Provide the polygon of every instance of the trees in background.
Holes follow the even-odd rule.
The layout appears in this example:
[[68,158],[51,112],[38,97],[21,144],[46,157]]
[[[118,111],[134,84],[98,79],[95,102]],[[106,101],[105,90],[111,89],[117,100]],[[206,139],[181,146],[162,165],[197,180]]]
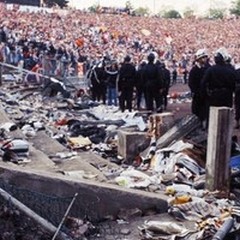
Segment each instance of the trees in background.
[[195,18],[195,14],[194,10],[189,7],[188,7],[184,10],[183,15],[183,17],[186,18]]
[[[195,17],[195,13],[193,9],[188,8],[183,12],[183,16],[176,10],[175,9],[171,9],[166,11],[162,10],[161,13],[156,14],[158,17],[169,18],[180,18],[185,17],[183,18]],[[140,16],[149,16],[151,13],[149,8],[145,7],[140,7],[136,9],[134,9],[131,3],[131,0],[126,0],[125,8],[129,10],[129,13],[133,13]],[[224,9],[220,7],[217,7],[213,8],[213,7],[209,9],[207,16],[207,18],[215,19],[219,18],[222,19],[226,14],[226,9]],[[44,5],[48,7],[58,6],[61,8],[67,7],[68,5],[69,0],[43,0]],[[230,9],[230,13],[237,16],[240,16],[240,0],[234,0],[232,4],[232,8]],[[92,11],[96,11],[99,6],[96,5],[98,4],[96,4],[88,8],[92,10]],[[18,1],[16,0],[8,0],[11,1]]]
[[66,0],[43,0],[44,5],[47,7],[59,6],[61,8],[67,7],[68,6],[68,2],[70,1]]
[[240,16],[240,0],[236,0],[238,1],[233,2],[233,6],[230,10],[230,13],[237,16]]
[[178,18],[182,18],[180,13],[178,11],[174,10],[171,10],[167,11],[163,12],[163,13],[162,17],[165,18],[173,18],[177,19]]
[[150,12],[149,8],[145,7],[140,7],[136,9],[133,11],[133,14],[136,16],[149,16]]
[[213,19],[223,19],[223,18],[225,15],[225,10],[221,8],[211,8],[209,9],[208,18]]

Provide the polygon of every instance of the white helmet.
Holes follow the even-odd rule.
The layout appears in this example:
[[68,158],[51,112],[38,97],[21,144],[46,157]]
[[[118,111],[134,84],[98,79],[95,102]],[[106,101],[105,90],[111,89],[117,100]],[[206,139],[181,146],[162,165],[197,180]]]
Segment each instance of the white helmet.
[[230,55],[229,54],[227,51],[227,49],[223,47],[219,48],[215,53],[215,56],[220,55],[221,55],[224,61],[227,61],[228,60]]
[[206,49],[200,49],[196,52],[195,56],[195,60],[199,60],[201,58],[209,56],[208,55],[206,51]]

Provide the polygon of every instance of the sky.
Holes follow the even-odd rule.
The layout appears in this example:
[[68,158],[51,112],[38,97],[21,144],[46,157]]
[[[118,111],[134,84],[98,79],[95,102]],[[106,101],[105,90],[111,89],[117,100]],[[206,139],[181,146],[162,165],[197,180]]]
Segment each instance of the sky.
[[[210,8],[217,8],[226,9],[230,7],[232,2],[231,0],[129,0],[134,8],[143,7],[148,7],[152,12],[157,13],[164,9],[168,10],[172,10],[172,9],[176,10],[180,12],[184,12],[187,8],[193,9],[196,13],[203,14]],[[69,0],[70,5],[71,5],[77,8],[87,8],[93,5],[98,4],[102,6],[125,7],[126,3],[127,0]]]

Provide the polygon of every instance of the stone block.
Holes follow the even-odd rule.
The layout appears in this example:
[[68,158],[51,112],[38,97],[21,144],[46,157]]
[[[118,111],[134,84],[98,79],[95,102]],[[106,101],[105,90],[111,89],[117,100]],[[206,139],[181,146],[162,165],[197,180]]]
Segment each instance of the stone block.
[[[111,184],[105,183],[101,183],[84,179],[72,179],[68,176],[62,175],[53,172],[36,171],[33,169],[26,169],[11,165],[3,166],[4,164],[0,162],[0,179],[1,187],[7,191],[20,201],[36,212],[40,210],[44,216],[48,216],[50,208],[55,210],[51,212],[51,220],[55,219],[58,224],[60,222],[70,202],[75,194],[79,192],[79,194],[71,209],[71,216],[82,219],[87,216],[91,219],[92,222],[99,222],[107,217],[112,216],[113,219],[116,219],[119,213],[120,209],[128,209],[130,213],[135,209],[139,209],[144,215],[153,209],[158,213],[167,213],[168,207],[167,201],[169,197],[162,193],[156,194],[144,191],[133,189],[129,189]],[[41,210],[38,206],[42,206]]]
[[132,162],[137,155],[149,146],[150,142],[150,139],[145,132],[139,132],[124,130],[118,130],[118,154],[122,156],[128,163],[132,163]]

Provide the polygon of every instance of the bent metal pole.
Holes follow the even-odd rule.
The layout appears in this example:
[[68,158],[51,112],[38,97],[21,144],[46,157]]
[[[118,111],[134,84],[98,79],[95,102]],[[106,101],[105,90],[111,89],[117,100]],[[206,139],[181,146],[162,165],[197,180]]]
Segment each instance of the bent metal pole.
[[60,230],[67,216],[68,215],[71,208],[78,195],[78,193],[75,193],[75,194],[65,213],[55,233],[52,239],[52,240],[56,240],[55,239],[60,232]]

